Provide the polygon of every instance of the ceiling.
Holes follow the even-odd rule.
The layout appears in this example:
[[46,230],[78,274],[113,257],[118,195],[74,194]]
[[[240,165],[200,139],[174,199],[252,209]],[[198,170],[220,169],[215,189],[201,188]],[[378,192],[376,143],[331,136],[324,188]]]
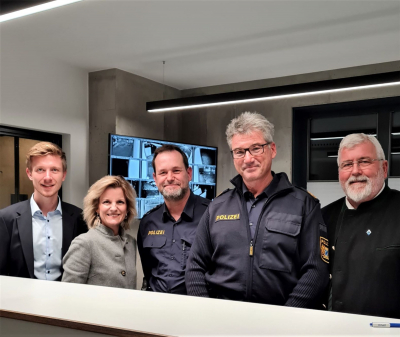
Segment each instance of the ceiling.
[[56,59],[88,71],[117,68],[163,83],[163,68],[162,61],[166,61],[164,72],[164,83],[179,89],[184,89],[278,77],[400,60],[400,1],[331,1],[327,0],[311,1],[183,1],[86,0],[40,13],[0,23],[0,47]]

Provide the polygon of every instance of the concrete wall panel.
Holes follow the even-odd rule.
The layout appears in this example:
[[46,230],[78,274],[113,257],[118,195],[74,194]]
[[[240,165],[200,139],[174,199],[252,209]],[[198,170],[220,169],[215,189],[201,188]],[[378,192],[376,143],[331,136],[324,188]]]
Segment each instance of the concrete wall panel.
[[89,73],[89,158],[90,162],[89,171],[89,185],[91,185],[96,181],[108,173],[108,134],[116,132],[116,68],[104,71]]

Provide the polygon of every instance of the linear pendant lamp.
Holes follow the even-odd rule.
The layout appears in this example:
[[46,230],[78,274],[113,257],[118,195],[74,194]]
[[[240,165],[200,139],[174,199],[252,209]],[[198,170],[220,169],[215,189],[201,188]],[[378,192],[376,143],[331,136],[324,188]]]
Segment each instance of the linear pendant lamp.
[[[54,0],[56,1],[51,1],[45,2],[35,6],[36,5],[22,9],[16,11],[1,15],[0,18],[0,22],[4,22],[7,21],[21,17],[37,13],[55,8],[70,4],[81,1],[83,0]],[[25,1],[26,5],[30,5],[29,1]],[[33,4],[36,2],[32,2]]]
[[166,100],[149,102],[146,103],[146,108],[148,112],[164,112],[224,105],[253,102],[294,97],[346,91],[389,86],[400,86],[400,71],[377,74],[313,82],[280,86],[258,89],[217,94]]

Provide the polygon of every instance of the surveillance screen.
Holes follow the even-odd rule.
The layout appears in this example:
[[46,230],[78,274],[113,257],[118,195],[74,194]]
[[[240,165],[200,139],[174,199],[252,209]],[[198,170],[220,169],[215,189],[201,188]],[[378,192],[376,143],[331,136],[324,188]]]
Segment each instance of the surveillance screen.
[[142,218],[144,214],[156,206],[164,202],[162,195],[159,192],[153,178],[153,173],[152,162],[154,151],[164,144],[172,144],[180,147],[187,156],[189,163],[193,170],[192,180],[189,185],[194,194],[198,195],[211,200],[216,196],[217,147],[211,147],[187,144],[156,140],[118,135],[110,134],[109,159],[109,174],[114,175],[121,175],[132,185],[137,194],[137,202],[138,218]]

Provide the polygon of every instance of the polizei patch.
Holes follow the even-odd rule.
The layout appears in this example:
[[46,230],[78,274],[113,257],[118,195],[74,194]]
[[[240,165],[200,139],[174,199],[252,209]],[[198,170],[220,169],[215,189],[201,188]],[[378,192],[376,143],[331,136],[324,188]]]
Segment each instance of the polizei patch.
[[236,214],[226,215],[217,215],[215,221],[215,222],[225,220],[236,220],[240,219],[240,213]]

